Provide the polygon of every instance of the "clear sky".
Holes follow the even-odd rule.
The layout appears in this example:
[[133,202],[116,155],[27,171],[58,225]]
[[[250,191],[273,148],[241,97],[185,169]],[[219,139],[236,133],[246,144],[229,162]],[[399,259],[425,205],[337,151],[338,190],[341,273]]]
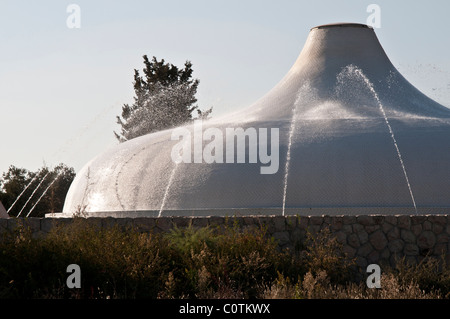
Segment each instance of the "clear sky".
[[[163,1],[42,0],[38,1],[0,0],[0,137],[0,173],[6,171],[10,165],[36,170],[45,164],[51,167],[62,162],[78,170],[95,155],[117,143],[112,132],[119,129],[114,117],[120,114],[122,103],[132,103],[133,93],[132,85],[134,69],[142,69],[142,55],[155,56],[181,67],[187,59],[193,63],[194,77],[200,79],[197,104],[203,109],[213,106],[213,117],[251,104],[273,87],[291,67],[301,50],[311,27],[322,24],[336,22],[366,23],[370,13],[366,10],[369,4],[377,4],[381,10],[381,27],[374,29],[382,45],[393,63],[405,77],[423,92],[450,108],[450,0],[404,1],[345,1],[319,0],[309,1],[215,0]],[[69,4],[77,4],[80,9],[80,28],[69,28],[67,24]]]

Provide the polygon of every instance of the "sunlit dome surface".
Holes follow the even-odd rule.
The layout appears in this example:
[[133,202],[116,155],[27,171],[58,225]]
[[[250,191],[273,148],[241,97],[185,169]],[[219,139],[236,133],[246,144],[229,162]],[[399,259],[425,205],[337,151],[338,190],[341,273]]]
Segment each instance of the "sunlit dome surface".
[[[379,42],[373,29],[365,25],[338,23],[312,28],[298,59],[282,80],[268,93],[249,107],[234,113],[199,124],[185,126],[181,132],[191,132],[190,157],[194,162],[199,150],[194,146],[195,133],[201,132],[203,139],[200,150],[201,163],[175,163],[171,152],[181,145],[179,140],[172,140],[173,129],[146,135],[118,145],[92,159],[77,175],[67,195],[63,213],[70,214],[81,210],[88,215],[136,216],[207,215],[275,213],[280,214],[306,213],[310,214],[366,212],[393,213],[441,213],[450,209],[450,110],[427,97],[408,82],[391,63]],[[256,132],[258,141],[256,160],[252,156],[255,144],[247,143],[243,163],[238,163],[239,149],[235,148],[234,163],[226,162],[231,149],[227,147],[226,131],[240,128],[249,133]],[[274,174],[262,174],[263,167]],[[276,134],[278,128],[278,140],[271,140]],[[211,146],[216,146],[215,153],[211,152]],[[216,141],[212,144],[211,131]]]

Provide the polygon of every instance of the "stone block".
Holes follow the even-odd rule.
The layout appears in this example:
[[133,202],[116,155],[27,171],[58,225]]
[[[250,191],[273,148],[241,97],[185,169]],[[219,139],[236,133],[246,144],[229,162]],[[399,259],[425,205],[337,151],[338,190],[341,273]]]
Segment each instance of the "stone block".
[[384,223],[382,224],[381,225],[381,229],[383,232],[383,233],[387,234],[390,230],[394,228],[394,226],[392,224],[388,223]]
[[387,234],[387,238],[389,241],[400,238],[400,229],[396,227],[392,228]]
[[116,219],[118,225],[121,229],[125,229],[124,230],[133,228],[133,218],[120,218]]
[[408,243],[409,244],[405,244],[404,250],[404,254],[407,256],[418,256],[419,254],[419,248],[416,244],[412,244]]
[[416,225],[423,224],[424,220],[425,222],[427,218],[428,217],[421,215],[417,216],[410,216],[412,225]]
[[21,218],[10,218],[8,219],[7,220],[7,227],[8,231],[14,231],[22,227],[23,225],[23,219]]
[[[92,226],[100,228],[102,227],[102,222],[103,218],[99,217],[90,217],[85,219],[86,223],[87,223]],[[55,222],[57,221],[55,218]]]
[[378,230],[373,233],[369,235],[369,241],[376,250],[380,250],[384,249],[387,245],[388,241],[385,235],[381,230]]
[[341,231],[342,231],[347,234],[349,234],[353,233],[353,229],[352,225],[343,225]]
[[256,217],[250,216],[244,216],[242,220],[244,225],[254,225],[256,220]]
[[[267,231],[272,232],[274,231],[273,226],[271,219],[271,217],[265,216],[259,216],[261,217],[257,217],[257,224],[261,226],[263,229],[267,229]],[[229,227],[233,226],[233,224],[228,218],[228,225]]]
[[40,229],[40,222],[41,218],[32,217],[28,217],[23,220],[23,226],[30,229],[32,232],[35,231],[39,231]]
[[432,249],[436,242],[436,237],[433,232],[429,231],[423,231],[417,238],[417,244],[420,249]]
[[322,225],[323,221],[322,217],[320,216],[311,216],[310,219],[310,225]]
[[411,229],[411,230],[415,236],[417,236],[421,233],[423,229],[422,224],[412,224]]
[[176,227],[180,228],[184,228],[189,226],[192,222],[193,217],[173,217],[172,220],[173,224],[177,226]]
[[321,225],[309,225],[307,229],[307,231],[311,233],[314,237],[315,236],[319,233],[321,229]]
[[225,221],[225,218],[223,217],[217,216],[213,216],[208,219],[208,223],[209,225],[214,227],[223,225]]
[[331,216],[327,215],[322,215],[323,219],[323,223],[324,227],[326,225],[327,227],[331,225]]
[[400,234],[401,232],[401,237],[404,241],[406,243],[416,243],[416,237],[412,231],[410,230],[405,229],[401,229]]
[[448,254],[449,252],[447,249],[447,244],[445,243],[439,243],[441,244],[436,244],[433,249],[432,253],[437,256],[442,256],[440,255]]
[[443,232],[444,230],[445,225],[444,225],[437,223],[433,223],[432,226],[432,232],[437,235]]
[[366,228],[365,229],[369,234],[374,232],[380,229],[381,228],[380,225],[368,225],[364,227]]
[[379,225],[383,224],[384,218],[384,216],[380,215],[374,215],[376,216],[372,216],[372,217],[374,224]]
[[46,233],[50,232],[53,227],[55,226],[56,220],[52,218],[42,218],[40,224],[40,230],[45,233]]
[[274,217],[273,218],[274,232],[281,232],[286,230],[286,221],[284,216],[276,216]]
[[397,224],[399,228],[404,229],[410,229],[411,225],[411,220],[410,216],[406,215],[400,215],[397,219]]
[[36,231],[31,234],[31,237],[34,239],[41,239],[45,238],[45,235],[48,234],[40,230],[38,231]]
[[342,244],[346,244],[347,242],[347,234],[341,231],[339,231],[334,234],[334,235],[336,239],[338,242],[338,243]]
[[[208,226],[208,218],[204,217],[200,217],[198,218],[193,218],[192,221],[192,225],[193,227],[202,228]],[[244,222],[242,218],[241,221],[240,225],[244,225]],[[172,229],[172,220],[170,223],[170,228],[166,230],[169,230],[171,227]]]
[[348,245],[354,248],[358,248],[360,245],[360,243],[358,235],[354,233],[347,235],[347,241]]
[[308,227],[309,223],[309,217],[307,216],[299,216],[297,220],[297,224],[299,228],[306,229]]
[[369,254],[369,253],[373,251],[374,249],[370,243],[368,241],[368,243],[361,245],[357,250],[357,256],[367,257]]
[[[171,230],[174,226],[173,222],[171,217],[161,217],[163,218],[158,218],[154,220],[155,229],[156,228],[158,228],[164,232],[167,232]],[[195,224],[196,219],[193,219],[193,226],[197,226]]]
[[378,264],[380,260],[380,252],[375,250],[374,250],[370,252],[367,257],[366,257],[369,264],[374,264],[372,263]]
[[342,248],[342,252],[347,256],[350,258],[351,258],[355,257],[356,253],[357,250],[349,245],[344,245]]
[[449,235],[445,234],[447,233],[443,233],[436,236],[436,244],[447,243],[449,242]]
[[367,267],[369,263],[367,261],[366,257],[362,256],[357,256],[355,262],[357,266],[365,270]]
[[[242,227],[244,224],[244,218],[240,216],[233,216],[227,218],[227,225],[230,227]],[[272,217],[266,216],[268,222],[267,225],[268,229],[273,232],[273,224]],[[195,217],[194,221],[196,219]]]
[[357,220],[356,216],[346,215],[342,217],[342,221],[344,225],[352,225],[356,223],[356,218]]
[[391,255],[390,250],[391,249],[385,248],[382,252],[381,250],[380,256],[380,260],[388,261]]
[[358,232],[357,233],[360,244],[363,244],[368,242],[369,235],[368,234],[365,230],[362,230]]
[[428,216],[428,221],[429,221],[433,224],[437,224],[443,226],[447,224],[447,216],[443,215],[432,215]]
[[364,226],[363,226],[360,224],[356,223],[352,225],[352,230],[354,233],[358,233],[362,231],[364,231]]
[[286,230],[288,230],[290,231],[295,229],[297,225],[297,217],[293,216],[287,216],[285,220],[286,226]]
[[[111,228],[118,224],[118,219],[111,217],[105,217],[101,219],[101,227],[104,228]],[[121,219],[120,217],[119,219]]]
[[405,244],[402,239],[394,239],[388,243],[388,247],[391,253],[398,253],[402,252],[403,248],[404,248]]
[[369,215],[361,215],[357,216],[357,222],[362,225],[365,226],[373,225],[374,224],[373,219],[373,217]]
[[388,223],[394,226],[397,225],[397,216],[393,215],[386,215],[384,219],[385,223]]
[[[139,232],[148,232],[153,231],[154,228],[156,223],[156,220],[152,218],[138,217],[139,218],[135,218],[133,222],[133,227]],[[167,218],[163,217],[159,219],[162,220],[167,220]]]
[[333,231],[337,231],[341,229],[343,225],[343,217],[341,216],[334,216],[331,221],[331,224],[330,229]]

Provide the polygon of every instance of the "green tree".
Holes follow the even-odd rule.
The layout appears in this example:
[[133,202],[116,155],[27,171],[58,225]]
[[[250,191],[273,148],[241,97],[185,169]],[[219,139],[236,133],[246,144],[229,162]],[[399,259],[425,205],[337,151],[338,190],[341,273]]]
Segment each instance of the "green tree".
[[196,95],[199,83],[199,79],[192,79],[192,75],[193,71],[191,62],[185,61],[184,68],[180,69],[172,64],[166,63],[163,58],[160,62],[155,57],[150,61],[146,55],[143,55],[144,63],[143,75],[141,76],[138,70],[134,70],[134,89],[135,93],[133,105],[123,104],[121,116],[117,116],[117,122],[121,127],[121,133],[114,132],[117,139],[121,142],[143,135],[183,124],[193,119],[192,112],[197,111],[198,117],[204,119],[208,117],[212,110],[201,111],[195,103],[197,102]]
[[8,211],[10,216],[16,216],[25,217],[28,215],[34,217],[42,217],[48,213],[61,212],[67,192],[75,176],[74,169],[68,167],[64,164],[60,164],[51,170],[45,166],[35,172],[29,171],[23,168],[18,168],[12,165],[9,168],[7,172],[3,173],[0,179],[0,200]]

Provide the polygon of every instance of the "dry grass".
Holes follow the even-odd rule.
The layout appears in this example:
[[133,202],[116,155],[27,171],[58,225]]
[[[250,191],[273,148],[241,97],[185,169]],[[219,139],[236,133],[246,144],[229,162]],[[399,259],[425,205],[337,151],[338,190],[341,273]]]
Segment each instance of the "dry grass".
[[[274,240],[268,236],[264,228],[243,230],[233,224],[221,229],[187,227],[182,229],[176,228],[166,234],[140,233],[134,229],[117,227],[101,228],[88,223],[82,218],[75,218],[73,222],[53,229],[44,238],[33,238],[27,230],[19,227],[16,231],[5,234],[0,243],[0,298],[228,298],[275,298],[279,299],[336,298],[366,299],[379,298],[411,298],[450,298],[450,270],[444,259],[425,258],[419,265],[409,265],[400,259],[396,268],[383,270],[380,289],[369,289],[364,282],[358,282],[354,277],[355,266],[354,261],[346,257],[335,238],[326,230],[314,235],[309,234],[298,253],[281,251]],[[73,263],[78,264],[82,271],[82,289],[67,289],[65,282],[67,277],[66,266]]]

